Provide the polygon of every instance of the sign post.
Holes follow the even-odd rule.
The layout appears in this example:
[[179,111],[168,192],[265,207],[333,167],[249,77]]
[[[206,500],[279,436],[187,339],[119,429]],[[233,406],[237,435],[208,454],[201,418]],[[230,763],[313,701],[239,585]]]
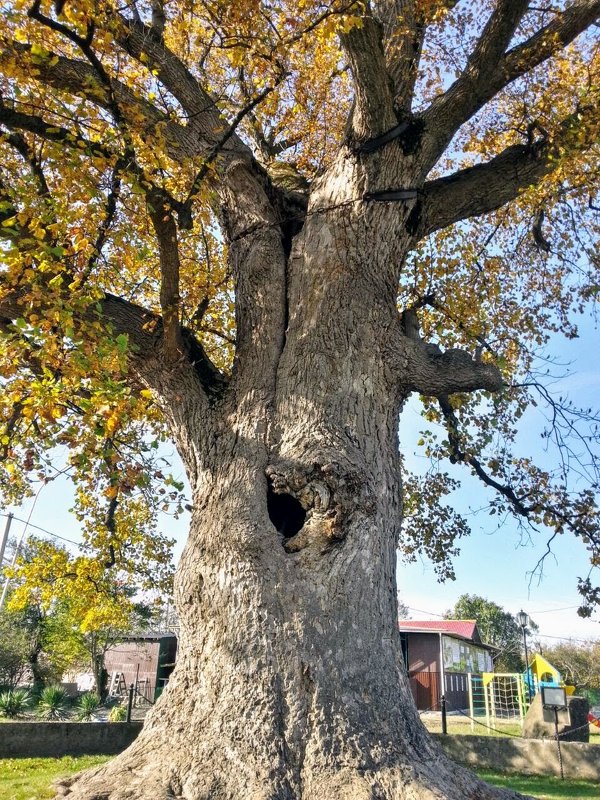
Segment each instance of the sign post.
[[564,688],[556,687],[542,687],[542,700],[543,708],[554,712],[555,733],[555,737],[557,744],[558,755],[561,779],[564,780],[564,775],[558,727],[558,712],[567,709],[567,705],[566,692]]

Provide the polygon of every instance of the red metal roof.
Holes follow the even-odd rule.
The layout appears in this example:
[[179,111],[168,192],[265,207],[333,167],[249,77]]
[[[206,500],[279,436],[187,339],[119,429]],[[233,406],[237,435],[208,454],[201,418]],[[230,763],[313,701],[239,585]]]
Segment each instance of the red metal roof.
[[400,631],[405,632],[411,631],[444,633],[457,636],[471,641],[480,642],[480,638],[475,620],[405,620],[399,620],[399,627]]

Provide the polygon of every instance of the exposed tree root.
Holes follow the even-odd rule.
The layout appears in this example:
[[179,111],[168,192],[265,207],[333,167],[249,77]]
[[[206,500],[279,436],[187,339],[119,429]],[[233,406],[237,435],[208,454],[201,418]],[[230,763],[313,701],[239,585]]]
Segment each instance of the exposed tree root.
[[107,764],[66,778],[55,784],[58,797],[70,800],[526,800],[519,793],[490,786],[442,755],[432,761],[362,773],[352,768],[341,768],[334,771],[303,775],[301,785],[294,786],[282,776],[257,775],[250,779],[241,771],[222,770],[222,763],[195,763],[182,766],[176,751],[170,754],[145,754],[147,761],[136,765],[142,754],[136,755],[133,747],[128,751]]

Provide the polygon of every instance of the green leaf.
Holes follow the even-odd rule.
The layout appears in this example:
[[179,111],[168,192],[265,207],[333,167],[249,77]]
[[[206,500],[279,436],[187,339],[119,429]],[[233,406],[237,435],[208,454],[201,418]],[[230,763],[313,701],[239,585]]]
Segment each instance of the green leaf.
[[125,334],[119,334],[116,338],[116,342],[119,353],[123,354],[127,352],[128,346],[128,336]]

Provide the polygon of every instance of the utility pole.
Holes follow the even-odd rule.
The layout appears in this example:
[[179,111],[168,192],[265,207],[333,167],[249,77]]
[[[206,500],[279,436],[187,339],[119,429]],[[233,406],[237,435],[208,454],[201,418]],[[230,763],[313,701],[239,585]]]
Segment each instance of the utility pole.
[[[24,540],[27,529],[27,523],[17,543],[10,565],[11,567],[15,566],[19,552]],[[10,582],[10,578],[6,577],[1,595],[0,596],[0,610],[3,608]],[[7,527],[10,528],[10,526],[7,520]]]
[[[26,540],[27,532],[34,509],[41,491],[48,483],[52,479],[44,478],[41,483],[36,493],[30,510],[22,532],[17,543],[11,563],[11,566],[15,566],[21,547]],[[0,597],[0,610],[2,609],[8,590],[10,582],[10,578],[7,577]],[[8,514],[9,518],[7,521],[7,527],[10,528],[10,522],[12,522],[13,514]],[[5,530],[5,536],[7,535]]]
[[2,539],[0,543],[0,572],[1,574],[4,558],[4,554],[13,518],[13,513],[8,513],[5,527]]

